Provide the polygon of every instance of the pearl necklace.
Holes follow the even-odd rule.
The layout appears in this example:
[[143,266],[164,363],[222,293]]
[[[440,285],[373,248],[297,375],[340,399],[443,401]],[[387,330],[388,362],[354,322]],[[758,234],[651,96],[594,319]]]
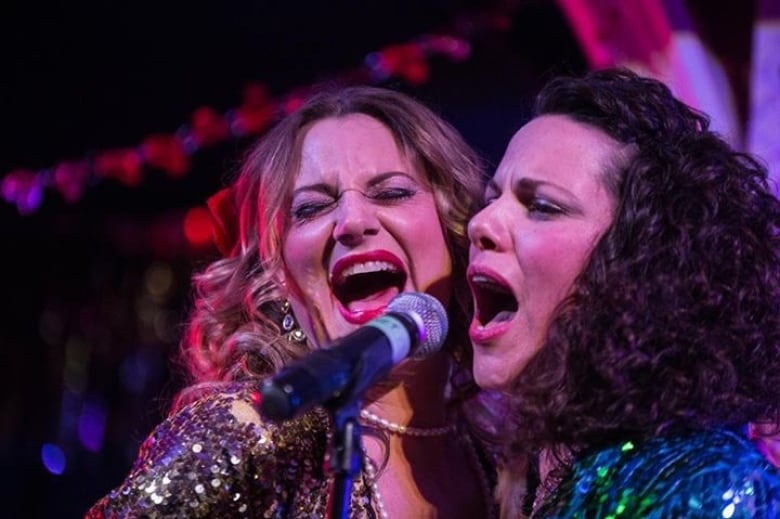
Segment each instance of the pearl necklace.
[[[363,408],[360,413],[360,417],[369,422],[394,434],[426,437],[446,435],[456,431],[456,424],[433,428],[415,428],[392,422],[378,416]],[[485,503],[486,507],[486,518],[491,518],[495,516],[492,504],[492,494],[488,477],[473,441],[468,434],[464,433],[462,437],[466,446],[466,450],[477,474]],[[364,450],[363,462],[366,479],[371,491],[371,501],[375,507],[380,519],[389,519],[389,515],[384,505],[379,488],[379,479],[375,464]]]
[[380,492],[378,482],[379,479],[373,462],[366,452],[364,455],[364,468],[366,475],[366,479],[369,485],[371,491],[371,495],[369,505],[373,503],[380,518],[381,519],[389,519],[389,515],[384,505]]
[[394,434],[424,437],[441,436],[455,432],[455,424],[449,424],[445,426],[430,428],[421,428],[411,427],[401,424],[396,423],[380,417],[372,413],[366,409],[362,409],[360,413],[360,417],[367,422],[389,431]]

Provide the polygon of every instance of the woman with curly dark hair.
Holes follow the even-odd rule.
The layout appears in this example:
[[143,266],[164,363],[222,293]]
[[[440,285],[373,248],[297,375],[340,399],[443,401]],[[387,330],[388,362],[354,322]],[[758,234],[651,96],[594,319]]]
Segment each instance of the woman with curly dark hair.
[[[472,243],[468,276],[476,308],[470,331],[474,351],[474,375],[480,386],[504,390],[513,410],[504,428],[508,461],[530,460],[529,480],[540,482],[526,503],[537,517],[780,517],[780,475],[750,440],[750,430],[776,435],[780,413],[780,202],[771,194],[765,169],[757,160],[734,150],[708,128],[708,118],[679,102],[662,83],[624,70],[605,70],[577,78],[555,78],[538,95],[534,118],[515,134],[485,194],[484,207],[471,221],[468,232]],[[504,516],[517,517],[518,503],[505,497]],[[504,495],[518,495],[511,487],[525,482],[510,480]]]

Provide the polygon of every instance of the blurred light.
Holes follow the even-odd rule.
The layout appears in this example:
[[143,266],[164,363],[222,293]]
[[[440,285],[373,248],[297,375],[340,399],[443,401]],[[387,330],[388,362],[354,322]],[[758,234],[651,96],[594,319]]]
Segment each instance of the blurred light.
[[212,244],[212,227],[210,214],[207,209],[200,207],[196,207],[188,210],[184,218],[183,227],[184,234],[187,240],[192,246],[199,247],[204,247]]
[[128,187],[136,187],[141,183],[142,177],[142,155],[140,151],[130,148],[116,149],[103,151],[96,156],[94,160],[94,168],[97,175],[101,177],[112,178],[118,180]]
[[160,134],[156,134],[148,137],[144,140],[141,149],[142,155],[146,162],[149,166],[163,170],[172,177],[179,178],[186,174],[190,166],[189,158],[184,148],[183,142],[176,135]]
[[105,407],[99,402],[85,402],[79,419],[78,430],[79,438],[83,446],[88,450],[93,452],[97,452],[102,448],[105,430],[106,412]]
[[144,348],[127,356],[122,362],[119,370],[121,383],[128,392],[134,394],[141,394],[151,384],[157,381],[161,378],[165,361],[158,348]]
[[53,444],[47,443],[42,446],[41,455],[42,462],[45,468],[51,473],[55,475],[60,475],[64,473],[66,466],[66,458],[64,452],[57,446]]
[[174,342],[177,338],[177,329],[173,322],[170,312],[163,310],[159,310],[154,316],[152,323],[152,328],[157,339],[164,342]]
[[67,387],[62,392],[59,419],[59,434],[58,438],[64,443],[74,441],[78,425],[79,417],[83,404],[83,398],[80,393],[76,393]]
[[371,52],[365,57],[364,62],[372,77],[376,81],[382,81],[388,78],[389,74],[387,64],[383,56],[380,52]]
[[61,162],[54,168],[53,175],[53,183],[63,198],[68,203],[73,203],[80,199],[83,193],[84,188],[89,175],[89,168],[86,160],[71,162]]
[[86,386],[87,380],[86,381],[87,368],[90,358],[90,349],[86,342],[80,337],[73,336],[66,342],[66,356],[63,377],[65,386],[71,391],[76,394],[82,394]]
[[44,175],[28,170],[15,170],[4,177],[0,186],[2,193],[4,199],[8,202],[16,204],[18,212],[23,215],[30,214],[36,210],[40,204],[43,194]]
[[64,325],[60,316],[57,312],[50,310],[46,310],[41,315],[39,326],[39,334],[44,341],[49,345],[54,345],[59,343],[61,337],[64,329]]
[[166,263],[155,263],[146,270],[144,277],[145,286],[146,290],[154,301],[159,302],[165,301],[170,293],[173,283],[173,275],[171,267]]
[[210,146],[226,139],[229,134],[229,129],[228,124],[224,117],[218,112],[212,108],[207,106],[201,106],[194,111],[191,118],[191,131],[199,147]]
[[191,155],[195,153],[199,148],[197,141],[190,127],[186,125],[181,125],[176,131],[175,136],[179,139],[183,146],[186,155]]
[[120,380],[127,391],[133,394],[140,394],[145,387],[147,370],[142,361],[138,356],[132,355],[124,359],[120,366]]
[[291,95],[293,96],[288,97],[283,104],[284,112],[288,114],[293,112],[303,105],[305,101],[303,97],[295,95]]

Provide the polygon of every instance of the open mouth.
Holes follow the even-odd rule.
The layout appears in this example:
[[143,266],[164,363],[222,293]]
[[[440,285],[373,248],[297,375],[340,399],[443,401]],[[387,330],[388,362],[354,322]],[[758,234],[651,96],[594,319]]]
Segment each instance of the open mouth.
[[405,285],[407,276],[403,270],[393,263],[380,260],[353,263],[341,269],[335,269],[331,282],[334,295],[344,307],[352,311],[361,311],[365,309],[358,303],[365,302],[375,302],[380,299],[384,304],[389,303],[390,299],[402,291]]
[[518,302],[511,290],[503,283],[489,276],[482,274],[473,274],[469,279],[475,303],[475,318],[482,327],[492,323],[498,323],[511,320],[518,310]]

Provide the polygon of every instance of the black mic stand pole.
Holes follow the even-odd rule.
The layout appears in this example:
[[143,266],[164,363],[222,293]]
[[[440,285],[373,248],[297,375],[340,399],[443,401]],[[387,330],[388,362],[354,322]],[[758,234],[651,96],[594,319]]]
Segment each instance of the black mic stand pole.
[[333,477],[328,506],[328,519],[348,519],[351,500],[352,485],[355,477],[360,474],[362,457],[360,425],[357,419],[360,407],[358,399],[352,399],[348,402],[336,404],[328,407],[334,429],[332,436],[329,457],[327,464],[327,470]]

